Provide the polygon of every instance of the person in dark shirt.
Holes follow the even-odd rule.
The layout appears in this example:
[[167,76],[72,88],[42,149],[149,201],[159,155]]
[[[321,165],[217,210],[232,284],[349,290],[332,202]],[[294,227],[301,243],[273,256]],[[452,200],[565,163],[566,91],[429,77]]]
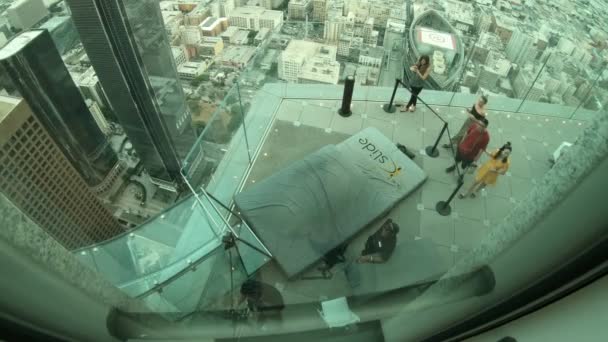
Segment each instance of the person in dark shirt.
[[381,228],[369,237],[366,242],[365,247],[357,261],[359,263],[384,263],[390,258],[396,246],[397,236],[400,227],[389,218],[382,226]]
[[347,242],[340,245],[334,248],[325,254],[322,259],[323,265],[317,268],[322,273],[325,278],[331,278],[332,275],[331,270],[336,264],[346,262],[346,258],[345,258],[344,254],[348,246]]

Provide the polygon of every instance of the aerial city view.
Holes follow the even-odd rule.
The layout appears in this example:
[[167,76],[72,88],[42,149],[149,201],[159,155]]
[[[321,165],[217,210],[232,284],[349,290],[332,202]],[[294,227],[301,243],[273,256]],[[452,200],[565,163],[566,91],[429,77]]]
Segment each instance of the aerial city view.
[[[275,82],[341,84],[347,75],[355,75],[358,85],[392,87],[396,78],[403,78],[403,66],[414,64],[421,54],[430,55],[433,68],[427,82],[428,88],[445,91],[507,97],[598,110],[608,104],[607,43],[608,34],[604,30],[606,8],[597,1],[469,1],[277,0],[145,1],[125,1],[127,15],[134,15],[133,30],[143,36],[154,29],[158,37],[150,49],[170,49],[171,55],[149,57],[159,70],[149,69],[151,87],[162,88],[158,93],[162,119],[171,127],[181,122],[180,128],[170,128],[178,156],[182,161],[223,100],[229,113],[246,111],[255,92],[264,84]],[[118,157],[115,181],[97,195],[124,227],[134,227],[156,214],[179,197],[182,190],[171,176],[158,176],[145,161],[141,163],[141,144],[124,124],[128,121],[112,106],[96,72],[94,59],[77,29],[80,24],[69,7],[70,1],[38,0],[3,1],[0,5],[0,44],[4,44],[19,32],[37,28],[48,30],[57,49],[94,120]],[[234,115],[227,114],[226,135],[239,124]],[[240,86],[240,105],[231,90],[237,82]],[[202,168],[214,168],[213,156],[209,155]],[[199,176],[196,181],[203,185],[205,176]],[[3,85],[3,92],[10,92],[10,87]]]
[[[389,293],[393,285],[356,280],[346,269],[332,274],[326,253],[335,252],[349,265],[386,263],[394,248],[400,255],[396,234],[411,234],[412,251],[424,250],[425,274],[442,274],[473,248],[538,184],[598,114],[608,108],[608,7],[602,0],[0,0],[0,196],[79,260],[133,298],[145,298],[163,310],[192,313],[191,307],[230,310],[261,290],[250,283],[253,274],[290,303],[308,303],[348,294],[369,294],[360,288],[368,286]],[[291,224],[290,215],[305,220],[304,205],[277,209],[268,215],[254,214],[259,199],[291,203],[289,195],[347,201],[378,194],[351,214],[340,245],[325,245],[324,219],[339,227],[343,207],[320,206],[311,222]],[[331,169],[354,151],[365,150],[382,168],[383,184],[399,190],[358,189],[359,183],[344,181],[351,170]],[[177,302],[149,298],[163,283],[180,279],[186,271],[199,272],[195,278],[174,288],[197,287],[198,296]],[[324,188],[303,190],[295,180],[305,180],[319,169],[301,174],[288,168],[329,165],[326,174],[339,175]],[[469,160],[462,160],[460,147],[473,134],[479,134],[485,145]],[[390,254],[378,257],[370,241],[392,237]],[[333,280],[309,287],[299,277],[312,269],[320,271],[320,278]],[[402,164],[385,152],[388,147],[407,156]],[[276,242],[269,227],[281,224],[282,243]],[[268,186],[268,178],[281,183],[288,190]],[[309,235],[295,228],[298,224],[311,226]],[[365,247],[347,252],[347,242]],[[363,161],[355,166],[373,174]],[[492,172],[491,177],[472,175],[476,172]],[[496,164],[476,163],[480,156]],[[312,246],[298,246],[297,241],[310,241]]]

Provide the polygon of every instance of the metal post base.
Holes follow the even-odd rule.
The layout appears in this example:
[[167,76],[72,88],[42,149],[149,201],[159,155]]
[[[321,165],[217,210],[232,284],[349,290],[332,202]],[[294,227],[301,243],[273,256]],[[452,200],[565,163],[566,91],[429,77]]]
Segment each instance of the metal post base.
[[425,149],[426,155],[432,158],[435,158],[439,156],[439,151],[438,149],[433,147],[434,146],[427,146]]
[[352,115],[352,111],[350,110],[347,112],[343,111],[341,108],[338,110],[338,114],[343,117],[348,117]]
[[395,105],[385,104],[383,106],[383,110],[387,113],[395,113],[396,111],[396,107]]
[[444,201],[439,201],[436,205],[436,210],[439,214],[443,216],[447,216],[451,214],[451,208],[449,204]]

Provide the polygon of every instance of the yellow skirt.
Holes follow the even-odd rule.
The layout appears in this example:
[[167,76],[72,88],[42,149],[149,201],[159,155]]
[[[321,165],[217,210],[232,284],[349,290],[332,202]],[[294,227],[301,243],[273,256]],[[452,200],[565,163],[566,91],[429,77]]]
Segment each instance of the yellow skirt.
[[509,159],[505,164],[502,160],[490,159],[480,167],[477,173],[476,178],[476,182],[482,182],[488,185],[494,185],[496,182],[499,174],[496,172],[491,172],[492,168],[502,172],[506,172],[509,167]]

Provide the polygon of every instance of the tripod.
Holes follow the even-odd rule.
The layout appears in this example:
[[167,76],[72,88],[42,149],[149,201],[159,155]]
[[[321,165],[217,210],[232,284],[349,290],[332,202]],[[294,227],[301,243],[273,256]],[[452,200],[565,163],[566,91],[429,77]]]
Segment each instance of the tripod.
[[[271,259],[272,259],[272,255],[265,251],[244,240],[237,236],[231,228],[222,238],[222,242],[224,245],[224,249],[228,250],[230,258],[231,264],[231,273],[234,269],[232,263],[232,259],[231,250],[234,246],[242,266],[246,273],[247,273],[242,257],[237,245],[237,241],[242,243],[251,248],[257,252]],[[229,212],[241,222],[241,223],[246,225],[245,221],[239,214],[235,212],[210,193],[206,193],[210,198],[217,203],[223,208]],[[231,275],[232,278],[232,272]]]
[[240,242],[249,247],[253,249],[257,252],[269,258],[272,258],[272,256],[266,252],[250,243],[238,237],[231,231],[226,233],[227,234],[222,237],[222,241],[224,245],[224,249],[229,251],[234,247],[241,262],[244,269],[245,266],[242,260],[240,252],[237,245],[237,242]]

